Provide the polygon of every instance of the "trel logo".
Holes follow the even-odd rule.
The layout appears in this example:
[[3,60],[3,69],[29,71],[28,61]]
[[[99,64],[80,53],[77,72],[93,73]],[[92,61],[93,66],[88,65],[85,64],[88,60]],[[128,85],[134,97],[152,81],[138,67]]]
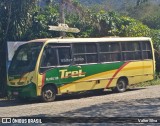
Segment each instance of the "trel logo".
[[69,71],[66,69],[62,70],[60,70],[61,75],[61,79],[65,78],[69,78],[69,77],[73,78],[80,77],[84,77],[85,76],[85,72],[81,71],[83,70],[73,71]]

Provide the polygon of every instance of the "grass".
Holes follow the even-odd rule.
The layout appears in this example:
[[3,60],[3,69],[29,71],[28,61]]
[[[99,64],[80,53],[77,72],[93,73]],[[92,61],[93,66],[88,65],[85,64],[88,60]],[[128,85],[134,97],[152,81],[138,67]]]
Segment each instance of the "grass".
[[154,80],[149,81],[136,84],[135,85],[131,85],[132,88],[132,86],[135,87],[144,87],[156,85],[160,85],[160,75],[156,75]]

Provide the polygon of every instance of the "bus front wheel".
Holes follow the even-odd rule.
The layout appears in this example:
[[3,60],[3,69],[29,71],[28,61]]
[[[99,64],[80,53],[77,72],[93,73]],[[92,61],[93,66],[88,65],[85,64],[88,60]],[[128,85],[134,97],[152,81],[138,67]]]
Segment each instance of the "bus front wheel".
[[127,84],[128,84],[126,79],[119,79],[117,82],[116,87],[112,89],[113,92],[117,92],[120,93],[125,92],[127,88]]
[[50,102],[55,100],[56,96],[56,92],[54,88],[53,87],[49,85],[49,86],[44,87],[44,89],[42,91],[42,101],[46,102]]

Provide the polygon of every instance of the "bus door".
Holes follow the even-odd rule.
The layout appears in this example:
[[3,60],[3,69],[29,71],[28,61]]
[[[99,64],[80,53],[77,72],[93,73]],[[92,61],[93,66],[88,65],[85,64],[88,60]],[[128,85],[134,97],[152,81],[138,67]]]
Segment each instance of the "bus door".
[[58,64],[58,60],[56,59],[58,59],[57,54],[57,48],[53,47],[55,46],[51,44],[48,44],[44,49],[42,56],[41,62],[40,65],[40,70],[39,70],[43,77],[42,76],[42,80],[45,81],[41,83],[47,84],[50,83],[58,85],[60,83],[59,80]]

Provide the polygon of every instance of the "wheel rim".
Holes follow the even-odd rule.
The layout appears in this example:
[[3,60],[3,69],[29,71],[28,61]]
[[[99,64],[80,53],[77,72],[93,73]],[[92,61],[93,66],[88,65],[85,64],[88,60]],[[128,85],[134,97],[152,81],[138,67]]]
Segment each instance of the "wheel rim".
[[123,81],[119,81],[117,85],[118,90],[123,91],[121,90],[125,90],[126,86],[125,82]]
[[50,90],[46,90],[44,93],[44,98],[48,100],[48,99],[52,99],[54,95],[52,91]]

